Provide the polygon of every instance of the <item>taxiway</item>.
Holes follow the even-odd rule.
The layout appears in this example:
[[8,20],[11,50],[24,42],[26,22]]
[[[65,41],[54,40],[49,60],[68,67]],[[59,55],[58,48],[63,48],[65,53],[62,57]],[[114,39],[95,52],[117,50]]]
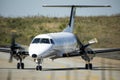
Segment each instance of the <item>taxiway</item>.
[[0,80],[120,80],[120,61],[118,60],[109,59],[96,57],[94,59],[92,62],[94,67],[93,66],[93,70],[86,70],[84,69],[85,63],[80,57],[71,58],[67,58],[57,59],[53,61],[49,59],[45,59],[42,66],[43,66],[43,70],[41,71],[36,71],[35,69],[36,65],[30,57],[28,57],[24,60],[25,66],[25,70],[17,69],[16,68],[17,61],[15,59],[12,64],[8,62],[9,56],[9,54],[7,53],[0,52]]

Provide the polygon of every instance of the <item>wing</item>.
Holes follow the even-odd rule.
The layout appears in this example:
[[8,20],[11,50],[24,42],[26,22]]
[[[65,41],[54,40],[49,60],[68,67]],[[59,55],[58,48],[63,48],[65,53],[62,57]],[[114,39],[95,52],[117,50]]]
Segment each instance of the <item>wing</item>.
[[0,47],[0,52],[3,52],[10,53],[10,48],[4,48]]
[[96,53],[104,53],[113,52],[120,51],[120,48],[106,48],[102,49],[93,49],[93,52]]
[[102,53],[115,52],[120,51],[120,48],[107,48],[101,49],[103,48],[99,49],[93,49],[89,48],[84,51],[84,52],[80,50],[77,50],[70,53],[64,53],[62,57],[73,57],[82,56],[86,54],[86,53],[89,54],[97,54]]
[[[24,55],[29,55],[28,52],[24,47],[20,46],[16,48],[18,49],[17,53],[22,53]],[[9,47],[0,47],[0,52],[10,53],[11,52],[11,48]]]

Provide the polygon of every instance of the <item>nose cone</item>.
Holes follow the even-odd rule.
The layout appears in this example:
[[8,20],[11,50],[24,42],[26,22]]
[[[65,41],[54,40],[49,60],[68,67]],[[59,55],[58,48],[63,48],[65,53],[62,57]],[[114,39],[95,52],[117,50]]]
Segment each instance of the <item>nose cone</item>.
[[45,55],[47,55],[49,51],[52,47],[52,44],[30,44],[29,49],[29,55],[34,58],[41,57],[45,57]]
[[37,55],[36,54],[32,54],[32,58],[37,58]]

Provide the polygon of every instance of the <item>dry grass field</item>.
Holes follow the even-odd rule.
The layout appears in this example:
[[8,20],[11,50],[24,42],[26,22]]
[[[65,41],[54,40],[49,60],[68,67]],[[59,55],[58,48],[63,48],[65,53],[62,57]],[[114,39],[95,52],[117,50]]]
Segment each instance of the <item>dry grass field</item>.
[[[5,45],[10,43],[11,34],[11,30],[16,30],[17,32],[17,42],[19,42],[21,44],[28,45],[31,41],[33,37],[39,34],[47,33],[52,32],[56,32],[61,31],[67,26],[69,19],[68,17],[63,18],[59,18],[53,17],[54,18],[48,17],[38,16],[35,16],[31,17],[20,17],[14,18],[6,17],[8,18],[2,17],[0,17],[0,45]],[[113,16],[104,16],[80,17],[77,16],[75,19],[75,30],[74,32],[78,35],[80,40],[84,43],[87,43],[87,41],[93,38],[97,38],[99,42],[92,47],[99,47],[97,48],[106,47],[120,47],[120,15],[115,15]]]

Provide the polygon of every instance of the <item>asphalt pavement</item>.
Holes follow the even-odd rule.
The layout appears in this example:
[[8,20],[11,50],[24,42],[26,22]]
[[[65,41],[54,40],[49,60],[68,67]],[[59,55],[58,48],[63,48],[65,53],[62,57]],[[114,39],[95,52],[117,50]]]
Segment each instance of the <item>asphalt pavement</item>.
[[43,62],[42,67],[43,65],[43,70],[41,71],[37,71],[35,70],[36,64],[30,57],[27,57],[24,61],[25,65],[25,69],[16,69],[16,67],[17,61],[15,60],[11,63],[8,62],[9,56],[9,54],[7,53],[0,52],[0,80],[120,80],[120,61],[118,60],[109,59],[97,57],[96,56],[92,62],[93,64],[93,70],[87,70],[84,68],[85,64],[85,63],[80,57],[70,58],[65,58],[57,59],[53,61],[49,59],[45,59]]

